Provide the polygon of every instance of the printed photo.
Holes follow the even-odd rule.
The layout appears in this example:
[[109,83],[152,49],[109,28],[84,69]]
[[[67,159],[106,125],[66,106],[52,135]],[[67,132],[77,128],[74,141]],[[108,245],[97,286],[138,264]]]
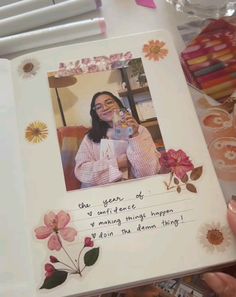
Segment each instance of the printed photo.
[[130,52],[123,54],[112,55],[108,57],[97,57],[69,63],[61,63],[57,71],[48,73],[48,77],[60,151],[66,187],[68,191],[106,185],[138,178],[144,178],[160,173],[160,157],[165,148],[159,125],[141,58],[133,59]]
[[200,292],[189,286],[184,284],[180,284],[178,288],[176,294],[175,292],[175,296],[180,297],[203,297],[203,294]]

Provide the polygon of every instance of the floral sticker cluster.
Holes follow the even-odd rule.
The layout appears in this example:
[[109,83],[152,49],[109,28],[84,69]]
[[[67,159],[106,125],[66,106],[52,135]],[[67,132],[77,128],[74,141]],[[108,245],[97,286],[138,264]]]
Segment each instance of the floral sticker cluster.
[[180,150],[175,150],[171,149],[166,152],[162,153],[160,160],[161,169],[161,173],[170,173],[170,177],[169,182],[164,182],[167,190],[175,189],[179,193],[181,192],[182,188],[186,188],[189,192],[197,193],[197,190],[194,184],[194,181],[198,180],[202,174],[203,169],[202,166],[194,168],[194,166],[189,158],[184,151]]
[[123,67],[127,66],[129,61],[132,59],[132,53],[129,51],[125,53],[121,53],[113,54],[109,56],[100,56],[92,58],[83,58],[74,62],[65,63],[61,63],[59,64],[59,68],[56,74],[56,76],[61,77],[73,75],[77,75],[85,73],[91,73],[103,71],[106,71]]
[[65,242],[73,242],[77,235],[77,231],[72,227],[68,226],[70,219],[70,215],[64,211],[61,211],[56,214],[52,211],[44,216],[44,225],[39,227],[35,229],[35,234],[36,238],[40,240],[44,239],[48,239],[47,246],[49,250],[54,251],[58,251],[63,250],[65,254],[68,259],[68,263],[59,259],[60,258],[53,255],[49,255],[50,263],[46,263],[44,266],[45,272],[45,278],[43,283],[40,289],[51,289],[56,287],[60,285],[65,282],[68,276],[77,274],[81,277],[83,272],[85,268],[91,266],[95,264],[98,258],[99,254],[99,248],[94,248],[94,244],[93,240],[89,237],[85,237],[82,246],[78,252],[78,255],[76,259],[73,259],[65,247]]

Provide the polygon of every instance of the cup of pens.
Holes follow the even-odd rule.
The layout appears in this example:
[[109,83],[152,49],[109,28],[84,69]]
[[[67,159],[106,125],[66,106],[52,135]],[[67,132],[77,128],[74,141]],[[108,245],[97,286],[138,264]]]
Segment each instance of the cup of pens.
[[212,18],[216,19],[220,18],[224,16],[230,16],[234,14],[236,10],[236,5],[235,1],[225,0],[168,0],[166,1],[174,5],[177,11],[179,11],[195,16],[206,19],[208,18]]

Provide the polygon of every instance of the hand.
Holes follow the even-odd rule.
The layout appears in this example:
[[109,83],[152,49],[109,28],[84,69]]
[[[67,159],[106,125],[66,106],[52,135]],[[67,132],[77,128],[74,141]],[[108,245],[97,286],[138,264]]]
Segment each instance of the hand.
[[[203,279],[214,292],[221,297],[236,297],[236,278],[233,277],[224,273],[218,272],[214,273],[207,273],[203,275]],[[236,199],[232,199],[230,203],[229,202],[228,214],[227,212],[228,221],[233,233],[234,233],[236,237]]]
[[117,157],[117,161],[119,169],[124,169],[128,168],[128,160],[126,154],[121,154],[121,155]]
[[138,131],[139,125],[135,119],[134,119],[130,113],[126,113],[125,119],[126,123],[129,127],[132,127],[133,131],[132,137],[134,137],[138,135]]

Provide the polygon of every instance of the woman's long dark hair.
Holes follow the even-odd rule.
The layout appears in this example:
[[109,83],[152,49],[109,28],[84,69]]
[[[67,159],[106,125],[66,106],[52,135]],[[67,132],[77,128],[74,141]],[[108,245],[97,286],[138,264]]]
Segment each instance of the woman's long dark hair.
[[124,108],[123,104],[122,103],[115,95],[110,92],[106,91],[101,91],[103,92],[98,92],[93,96],[90,107],[90,113],[92,121],[92,128],[89,130],[88,135],[89,138],[96,143],[99,143],[102,138],[106,138],[107,131],[109,127],[108,123],[105,122],[101,120],[98,116],[96,111],[94,110],[96,98],[101,95],[107,95],[114,99],[117,104],[118,104],[120,108]]

